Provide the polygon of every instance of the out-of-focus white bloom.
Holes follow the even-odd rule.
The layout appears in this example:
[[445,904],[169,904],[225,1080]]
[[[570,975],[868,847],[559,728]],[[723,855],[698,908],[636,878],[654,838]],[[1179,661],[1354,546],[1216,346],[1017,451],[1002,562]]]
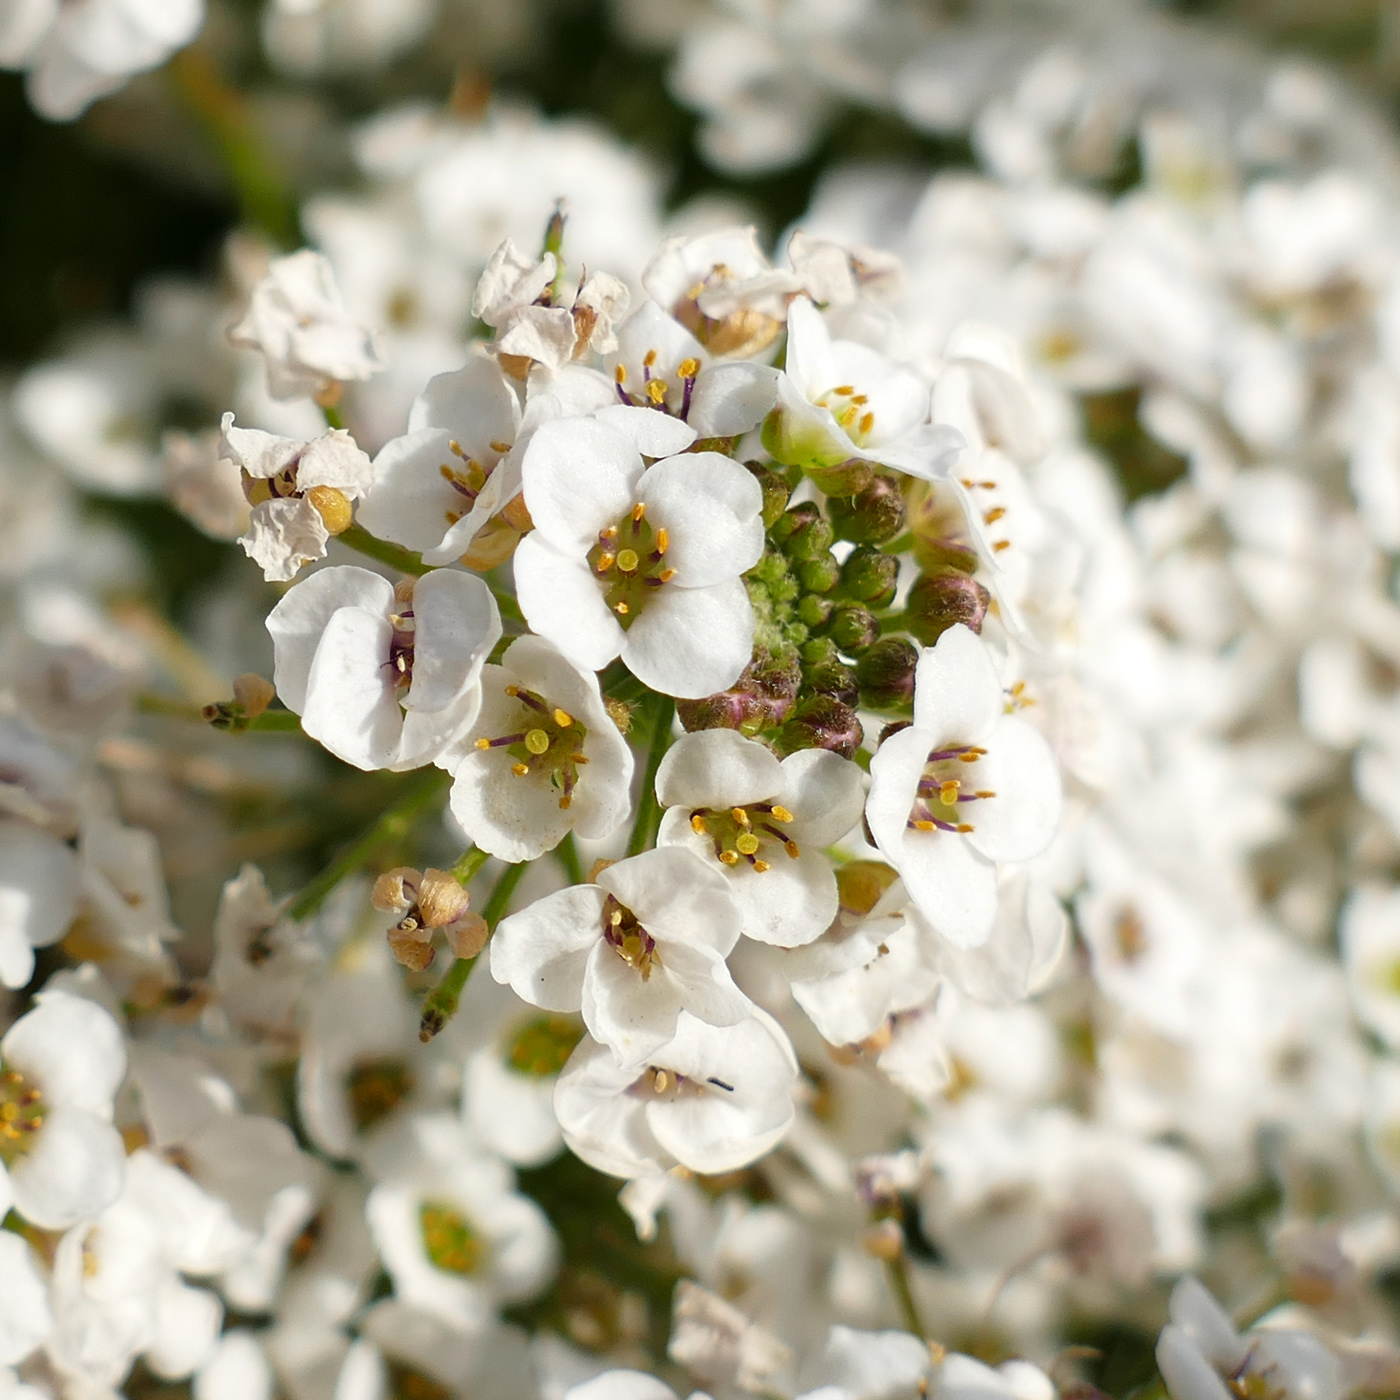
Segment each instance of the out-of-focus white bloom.
[[44,1342],[52,1326],[52,1317],[48,1303],[45,1282],[37,1267],[29,1245],[21,1236],[10,1231],[0,1231],[0,1366],[13,1365],[23,1361]]
[[1024,720],[1006,712],[1005,696],[984,643],[961,624],[949,628],[919,660],[916,676],[913,725],[889,737],[872,758],[867,817],[878,847],[899,871],[915,904],[938,932],[957,946],[974,947],[987,939],[996,916],[996,867],[1001,862],[1027,860],[1043,851],[1055,834],[1062,806],[1059,775],[1046,741]]
[[533,1004],[554,1012],[580,1011],[592,1035],[613,1049],[623,1062],[633,1066],[673,1038],[682,1011],[715,1026],[731,1026],[745,1019],[752,1007],[733,983],[724,960],[739,936],[739,910],[723,877],[688,851],[668,847],[639,855],[602,869],[595,884],[578,885],[551,895],[502,922],[491,945],[491,974]]
[[126,1053],[121,1029],[109,1013],[88,999],[57,990],[41,994],[34,1009],[14,1022],[0,1042],[0,1192],[0,1202],[42,1229],[60,1230],[97,1215],[115,1200],[123,1185],[125,1156],[121,1138],[112,1124],[113,1098],[126,1073]]
[[348,72],[376,68],[423,38],[437,12],[436,0],[274,0],[262,11],[262,40],[273,63],[295,76]]
[[824,750],[802,750],[779,762],[768,748],[731,730],[710,730],[684,736],[667,753],[656,776],[657,798],[667,809],[658,833],[658,845],[684,847],[718,864],[740,906],[742,932],[753,938],[785,948],[807,943],[823,932],[837,914],[837,882],[824,849],[846,834],[860,818],[864,785],[857,765]]
[[248,529],[250,507],[243,490],[240,469],[236,463],[220,454],[220,436],[211,430],[197,435],[169,431],[162,441],[162,463],[164,468],[167,494],[175,508],[207,535],[217,539],[234,540]]
[[453,815],[474,843],[504,861],[532,860],[558,844],[570,830],[587,839],[603,839],[618,829],[631,810],[632,751],[607,713],[594,675],[577,667],[545,639],[528,635],[512,641],[499,666],[485,666],[481,676],[482,700],[477,717],[442,759],[454,776],[450,799]]
[[27,93],[36,110],[52,120],[70,120],[80,115],[91,103],[120,89],[132,75],[157,67],[196,36],[204,21],[204,0],[158,0],[157,4],[128,0],[80,0],[66,5],[60,0],[17,0],[0,15],[0,67],[27,70]]
[[605,1046],[587,1040],[580,1044],[561,1074],[555,1093],[555,1110],[569,1148],[598,1170],[629,1178],[655,1175],[677,1162],[701,1173],[732,1171],[760,1158],[785,1136],[793,1121],[792,1093],[798,1067],[785,1034],[765,1013],[756,1010],[735,1024],[716,1027],[681,1011],[672,1042],[655,1050],[642,1066],[621,1061]]
[[15,819],[0,821],[0,983],[11,988],[23,987],[33,974],[35,948],[51,946],[65,935],[78,909],[79,867],[71,847],[39,827]]
[[343,760],[363,769],[388,768],[399,771],[433,762],[471,726],[481,705],[481,667],[501,634],[500,617],[489,588],[474,575],[440,569],[398,589],[380,576],[355,566],[336,566],[315,573],[292,588],[267,617],[276,652],[275,683],[285,705],[301,716],[304,730]]
[[[525,501],[536,528],[516,550],[515,569],[520,605],[532,627],[580,665],[597,670],[619,655],[638,678],[666,694],[703,697],[731,685],[751,657],[753,614],[740,575],[758,561],[763,549],[762,493],[755,479],[739,464],[714,452],[667,456],[644,468],[641,454],[623,432],[598,421],[576,420],[547,423],[536,432],[522,463]],[[616,412],[642,415],[638,431],[647,433],[675,421],[650,410],[618,407]]]
[[383,357],[374,332],[354,320],[345,308],[331,264],[323,254],[307,249],[273,261],[265,278],[254,287],[246,315],[227,332],[233,345],[262,353],[271,394],[279,400],[323,396],[340,383],[367,379],[383,368]]

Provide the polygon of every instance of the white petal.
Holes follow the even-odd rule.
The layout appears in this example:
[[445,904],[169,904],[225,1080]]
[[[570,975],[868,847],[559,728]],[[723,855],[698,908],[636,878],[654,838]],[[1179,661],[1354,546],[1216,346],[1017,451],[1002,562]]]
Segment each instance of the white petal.
[[656,775],[656,794],[663,806],[722,809],[773,798],[784,788],[784,769],[774,754],[764,745],[731,730],[715,729],[686,734],[676,741],[666,753]]
[[737,680],[752,654],[754,620],[746,589],[738,577],[704,588],[661,587],[626,632],[621,648],[622,660],[639,680],[659,692],[681,698],[702,698],[727,688]]
[[366,771],[391,766],[398,754],[403,718],[397,702],[388,665],[393,629],[387,617],[355,608],[342,608],[330,617],[320,639],[310,673],[301,724],[305,732],[342,760]]
[[508,447],[514,441],[520,418],[518,401],[494,358],[475,355],[463,368],[431,378],[410,411],[408,430],[440,429],[469,456],[486,462],[501,455],[500,443]]
[[975,765],[969,765],[968,780],[997,793],[997,797],[970,804],[971,844],[988,859],[1000,861],[1025,861],[1041,853],[1050,845],[1058,827],[1062,805],[1060,776],[1052,752],[1042,735],[1024,720],[1009,715],[994,728],[988,751]]
[[385,445],[374,460],[375,481],[356,513],[357,523],[376,536],[419,551],[432,550],[442,542],[449,527],[447,513],[461,514],[468,501],[442,476],[441,467],[454,465],[447,432],[430,428],[396,437]]
[[478,684],[483,664],[503,631],[498,610],[490,588],[476,575],[446,569],[434,571],[417,581],[412,602],[415,636],[412,682],[405,701],[406,709],[438,710],[457,700],[465,690]]
[[687,420],[701,438],[736,436],[754,429],[773,407],[777,397],[777,371],[770,367],[746,362],[732,362],[705,368],[697,378]]
[[909,895],[938,933],[959,948],[980,946],[990,936],[997,910],[996,866],[977,852],[963,835],[939,831],[929,832],[908,831],[905,836],[901,858],[896,863]]
[[508,983],[523,1000],[547,1010],[566,1012],[580,1010],[582,988],[590,949],[602,941],[603,892],[595,885],[582,885],[557,892],[502,920],[490,944],[491,974],[498,983]]
[[41,1229],[64,1230],[82,1220],[93,1218],[113,1203],[121,1192],[125,1165],[125,1150],[121,1137],[111,1123],[81,1110],[56,1107],[48,1111],[29,1151],[12,1164],[10,1172],[16,1211]]
[[559,419],[543,424],[534,434],[522,458],[522,477],[526,504],[538,532],[558,549],[581,556],[595,545],[600,531],[621,519],[633,507],[635,486],[642,473],[642,460],[626,436],[599,421],[586,419]]
[[0,1365],[13,1366],[21,1362],[45,1340],[53,1325],[45,1285],[36,1267],[27,1242],[13,1231],[0,1231]]
[[522,539],[513,560],[519,606],[532,629],[555,644],[575,664],[596,672],[622,652],[626,637],[616,617],[610,612],[593,573],[581,558],[567,557],[540,538],[538,530]]
[[689,851],[671,846],[646,852],[609,866],[598,874],[598,886],[610,893],[635,916],[654,938],[687,943],[727,955],[738,939],[738,912],[724,877]]
[[865,807],[865,815],[876,845],[892,861],[897,861],[902,850],[908,823],[929,753],[934,747],[932,734],[915,726],[897,732],[884,741],[872,757],[870,766],[871,784]]
[[956,624],[942,634],[933,648],[924,651],[917,664],[915,676],[914,724],[932,735],[933,745],[979,743],[1003,713],[1003,689],[985,644],[964,624]]
[[619,433],[643,456],[649,458],[664,458],[683,451],[695,441],[697,434],[693,426],[658,409],[619,404],[596,409],[593,417]]
[[590,952],[584,978],[581,1011],[590,1033],[628,1063],[639,1064],[673,1037],[678,1016],[683,1006],[682,988],[665,967],[653,967],[645,981],[640,971],[625,961],[611,945],[600,939]]
[[593,1168],[620,1177],[639,1177],[663,1172],[673,1164],[654,1139],[647,1125],[643,1102],[627,1092],[636,1076],[635,1071],[623,1065],[604,1045],[585,1039],[577,1048],[559,1077],[554,1096],[555,1113],[570,1149]]
[[784,784],[782,802],[797,818],[788,828],[801,845],[827,846],[843,837],[859,822],[865,798],[865,783],[859,765],[823,749],[800,750],[783,760],[781,767]]
[[744,935],[758,941],[784,948],[803,946],[821,935],[830,925],[839,910],[839,892],[830,860],[819,848],[802,848],[796,859],[783,854],[774,855],[770,870],[760,873],[742,861],[726,873],[741,910],[741,925]]
[[833,355],[831,338],[821,314],[807,297],[798,297],[793,300],[788,309],[785,372],[805,399],[810,401],[836,387],[839,383]]
[[653,527],[666,527],[670,537],[667,564],[676,570],[675,584],[682,587],[704,587],[729,579],[753,567],[763,554],[762,491],[755,477],[741,465],[717,453],[697,453],[665,458],[646,470],[637,486],[637,499],[645,504]]
[[292,580],[304,565],[324,557],[329,535],[321,516],[307,499],[278,499],[264,502],[252,509],[247,530],[239,541],[246,554],[260,566],[267,581],[284,582]]
[[123,1032],[111,1014],[92,1000],[57,990],[41,993],[36,1007],[14,1023],[0,1042],[0,1056],[12,1068],[36,1081],[49,1104],[82,1110],[107,1118],[111,1117],[112,1100],[126,1073],[127,1062]]

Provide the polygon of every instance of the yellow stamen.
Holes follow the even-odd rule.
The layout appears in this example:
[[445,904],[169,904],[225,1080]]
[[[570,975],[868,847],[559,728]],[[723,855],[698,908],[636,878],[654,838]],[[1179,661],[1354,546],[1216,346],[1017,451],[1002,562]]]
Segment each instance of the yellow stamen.
[[629,614],[630,609],[625,601],[619,601],[615,606],[614,610],[620,615],[625,616]]
[[653,379],[646,384],[646,396],[654,406],[658,406],[664,402],[668,386],[665,380]]
[[703,814],[696,813],[691,818],[690,826],[695,833],[702,836],[707,834],[707,825]]
[[619,385],[624,385],[627,378],[627,371],[624,364],[618,363],[614,370],[615,382]]
[[794,820],[793,814],[786,808],[778,805],[774,805],[771,810],[771,814],[776,821],[783,823],[787,823]]
[[983,521],[988,525],[994,524],[1006,514],[1006,508],[999,506],[983,514]]
[[694,358],[688,358],[679,363],[677,371],[682,378],[692,378],[697,376],[700,370],[700,362]]
[[726,849],[717,855],[720,862],[730,866],[737,864],[739,857],[737,851]]
[[646,508],[645,503],[636,503],[632,509],[631,516],[633,523],[640,523],[646,512]]
[[874,416],[872,412],[867,412],[861,416],[859,423],[859,429],[863,434],[867,434],[872,430],[874,423]]
[[561,728],[568,728],[574,725],[574,718],[561,708],[556,707],[553,712],[553,717],[555,724]]
[[853,385],[843,385],[835,388],[832,392],[837,395],[844,396],[849,396],[853,395],[855,391]]
[[768,862],[761,860],[756,860],[753,864],[753,869],[760,874],[767,871],[772,868]]
[[737,806],[731,809],[731,815],[736,822],[740,825],[746,827],[751,823],[746,808]]
[[604,552],[597,560],[597,571],[601,573],[605,572],[611,568],[617,560],[613,554]]
[[483,737],[478,739],[475,743],[476,748],[483,751],[491,749],[491,743],[489,739]]
[[797,858],[800,854],[800,849],[795,841],[789,840],[784,843],[787,855],[791,858]]
[[673,568],[667,568],[657,576],[660,583],[665,584],[675,577],[677,571]]
[[915,820],[913,824],[916,829],[921,831],[930,832],[937,829],[934,822],[930,820]]
[[660,527],[656,534],[656,549],[658,554],[664,555],[667,551],[669,547],[669,535],[666,527]]
[[523,777],[527,775],[529,771],[528,764],[523,763],[517,763],[512,766],[512,771],[515,776]]
[[644,357],[643,363],[645,368],[650,369],[655,366],[657,358],[657,351],[651,348]]

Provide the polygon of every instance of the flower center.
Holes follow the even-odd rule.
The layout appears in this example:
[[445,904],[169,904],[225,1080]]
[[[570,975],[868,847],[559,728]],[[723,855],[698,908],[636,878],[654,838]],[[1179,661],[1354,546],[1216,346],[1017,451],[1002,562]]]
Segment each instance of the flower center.
[[414,1089],[414,1078],[408,1066],[401,1060],[393,1058],[368,1058],[355,1061],[346,1077],[345,1088],[356,1131],[363,1134],[387,1117]]
[[442,1271],[460,1276],[470,1276],[480,1270],[487,1248],[464,1215],[448,1203],[427,1201],[419,1209],[420,1225],[425,1251],[431,1263]]
[[598,543],[588,553],[588,562],[603,588],[605,600],[624,629],[628,629],[655,591],[673,578],[676,571],[663,563],[669,544],[668,532],[664,527],[653,529],[646,517],[646,506],[639,502],[623,520],[601,531]]
[[868,396],[857,392],[853,385],[841,385],[824,392],[815,399],[816,406],[827,408],[850,439],[859,446],[866,446],[875,425],[875,415],[868,407]]
[[562,708],[551,705],[537,693],[512,684],[505,687],[505,695],[520,702],[516,729],[497,738],[477,738],[476,747],[482,751],[504,748],[516,760],[511,769],[517,778],[547,774],[553,787],[559,792],[559,807],[566,810],[571,806],[573,792],[578,780],[578,767],[590,762],[582,751],[587,732],[585,726]]
[[726,866],[736,867],[742,862],[761,874],[771,869],[770,855],[776,854],[769,848],[775,844],[783,848],[790,859],[800,856],[799,846],[777,825],[793,822],[793,815],[783,806],[767,803],[754,803],[727,809],[696,809],[691,813],[690,824],[696,834],[711,837],[716,859]]
[[318,512],[329,534],[338,536],[353,522],[353,510],[349,500],[339,489],[324,485],[311,486],[304,492],[298,488],[297,477],[300,458],[270,478],[254,477],[245,470],[241,472],[243,492],[250,505],[254,507],[271,500],[306,498]]
[[603,933],[605,939],[623,961],[639,972],[644,982],[649,980],[653,967],[662,965],[654,940],[636,918],[634,914],[609,894],[603,912]]
[[670,403],[671,382],[654,374],[658,351],[649,348],[643,360],[643,379],[636,391],[630,391],[627,386],[629,376],[626,366],[620,363],[614,368],[616,394],[624,405],[653,408],[684,420],[688,419],[695,382],[701,367],[699,361],[693,358],[684,359],[677,365],[676,375],[680,388],[680,404],[673,408]]
[[9,1165],[31,1148],[42,1125],[47,1111],[41,1090],[17,1070],[5,1069],[0,1074],[0,1160]]
[[673,1102],[679,1100],[701,1098],[715,1090],[730,1094],[734,1093],[734,1086],[713,1076],[703,1081],[664,1067],[648,1066],[641,1075],[629,1088],[628,1092],[634,1096],[654,1101]]
[[[438,473],[451,489],[452,495],[446,498],[449,503],[444,512],[445,521],[450,526],[456,524],[470,510],[492,474],[495,464],[485,465],[467,454],[456,439],[449,441],[449,451],[460,465],[441,463]],[[501,456],[510,451],[510,444],[493,441],[490,445],[492,451]]]
[[911,829],[925,832],[940,831],[969,834],[976,828],[964,818],[972,814],[967,805],[996,796],[994,791],[982,789],[971,789],[969,767],[976,764],[987,751],[977,746],[964,745],[933,750],[929,753],[907,825]]
[[582,1027],[565,1017],[547,1016],[533,1019],[515,1031],[505,1044],[505,1059],[510,1068],[528,1077],[543,1078],[559,1074],[583,1035]]

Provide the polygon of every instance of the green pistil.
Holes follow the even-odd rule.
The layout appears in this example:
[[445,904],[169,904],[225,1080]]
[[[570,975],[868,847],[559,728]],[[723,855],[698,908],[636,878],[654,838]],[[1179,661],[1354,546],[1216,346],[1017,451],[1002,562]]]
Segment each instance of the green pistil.
[[559,807],[569,809],[578,777],[578,768],[588,761],[582,750],[588,729],[581,722],[560,707],[552,706],[537,693],[509,684],[505,689],[507,696],[520,702],[516,723],[511,732],[493,739],[481,738],[476,741],[477,748],[483,751],[502,747],[515,760],[511,769],[517,777],[525,777],[547,772],[559,796]]
[[9,1165],[30,1149],[45,1118],[46,1108],[41,1091],[16,1070],[0,1070],[0,1160]]
[[401,1059],[362,1059],[353,1065],[347,1078],[346,1089],[352,1116],[357,1131],[363,1133],[387,1117],[413,1090],[414,1080],[408,1067]]
[[671,580],[676,571],[664,562],[669,542],[665,528],[654,529],[646,517],[644,504],[637,504],[620,522],[600,532],[599,541],[588,553],[588,564],[603,587],[605,601],[624,630],[629,628],[658,589]]
[[510,1068],[521,1074],[537,1078],[544,1078],[558,1074],[583,1036],[583,1028],[565,1017],[547,1016],[534,1019],[518,1029],[505,1043],[505,1059]]
[[425,1202],[420,1206],[419,1217],[425,1251],[431,1263],[442,1271],[464,1277],[476,1273],[482,1265],[486,1247],[463,1214],[450,1205],[439,1202]]

